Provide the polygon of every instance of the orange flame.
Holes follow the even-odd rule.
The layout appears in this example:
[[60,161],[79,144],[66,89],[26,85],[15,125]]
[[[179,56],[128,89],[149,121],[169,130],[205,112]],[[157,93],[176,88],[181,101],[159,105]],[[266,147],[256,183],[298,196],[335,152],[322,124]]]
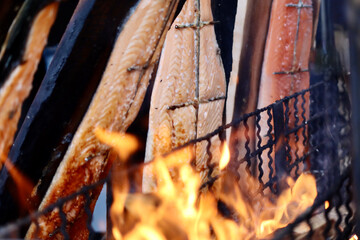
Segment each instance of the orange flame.
[[324,205],[325,209],[328,209],[330,205],[329,201],[325,201],[325,207]]
[[[265,237],[273,232],[279,228],[285,227],[286,225],[294,220],[296,216],[304,211],[310,206],[312,205],[317,195],[316,184],[315,178],[311,175],[302,174],[295,183],[293,187],[283,191],[277,200],[276,204],[274,205],[275,209],[266,209],[261,215],[260,219],[262,222],[257,232],[257,237]],[[268,215],[272,215],[272,219],[266,220]]]
[[17,193],[16,199],[18,199],[22,207],[27,210],[32,210],[30,205],[28,201],[27,200],[28,198],[31,194],[34,187],[34,185],[30,179],[20,172],[8,158],[2,154],[1,153],[0,160],[4,165],[7,169],[11,177],[14,181],[16,186],[15,193],[16,195]]
[[348,240],[358,240],[359,239],[357,235],[355,234]]
[[223,170],[228,164],[230,160],[230,153],[229,148],[226,142],[224,142],[223,146],[222,155],[219,162],[219,166],[220,170]]
[[[100,141],[112,147],[117,153],[121,162],[127,161],[131,154],[132,154],[139,148],[139,143],[135,136],[128,134],[112,132],[109,132],[97,126],[94,131],[95,135]],[[110,210],[111,214],[111,219],[113,224],[117,225],[122,224],[124,220],[122,217],[124,213],[125,208],[124,208],[127,196],[128,186],[126,177],[126,173],[124,181],[113,188],[113,200],[115,204],[112,205]],[[112,230],[113,237],[116,239],[123,239],[120,229],[113,227]]]
[[[226,192],[222,189],[219,196],[215,196],[213,193],[199,194],[201,179],[199,175],[190,163],[193,153],[192,148],[188,147],[164,156],[159,156],[150,163],[151,173],[156,181],[156,192],[146,194],[142,193],[135,193],[129,194],[127,179],[122,179],[119,183],[121,187],[114,186],[114,202],[111,208],[111,217],[113,224],[112,234],[115,239],[155,239],[159,240],[168,239],[216,239],[220,240],[266,238],[278,229],[284,227],[291,222],[301,213],[313,204],[317,194],[315,178],[311,175],[303,174],[295,181],[290,178],[286,179],[290,188],[284,190],[277,199],[270,201],[269,197],[276,197],[272,196],[248,198],[248,193],[241,190],[231,181],[231,186]],[[96,130],[96,134],[103,141],[116,148],[118,153],[125,154],[121,157],[123,162],[137,146],[134,141],[132,137],[125,141],[127,135],[121,135],[105,132],[101,130]],[[218,209],[218,197],[231,211],[236,220],[224,218]],[[219,163],[220,169],[224,169],[228,164],[230,156],[228,146],[224,143],[222,151],[222,157]],[[258,187],[259,183],[254,179],[249,179],[248,184],[251,188]]]
[[98,139],[102,142],[114,148],[117,152],[121,160],[124,161],[128,159],[131,154],[135,152],[138,148],[139,147],[139,143],[135,136],[129,135],[131,134],[126,134],[113,132],[109,132],[99,127],[97,127],[94,131],[95,134]]

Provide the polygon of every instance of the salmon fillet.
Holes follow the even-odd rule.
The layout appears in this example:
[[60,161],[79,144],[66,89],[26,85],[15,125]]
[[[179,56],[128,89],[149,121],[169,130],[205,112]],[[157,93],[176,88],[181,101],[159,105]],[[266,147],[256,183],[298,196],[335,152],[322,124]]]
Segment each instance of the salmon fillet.
[[[213,131],[222,124],[225,91],[225,75],[213,26],[209,24],[213,19],[210,0],[188,0],[183,7],[167,34],[151,99],[149,129],[146,148],[145,162],[149,162],[156,156],[167,153],[193,139],[201,137]],[[208,178],[208,156],[206,152],[207,142],[200,142],[193,147],[196,168],[204,183]],[[156,191],[156,173],[152,172],[151,165],[144,167],[143,192]],[[221,143],[217,135],[211,141],[211,150],[212,156],[211,163],[218,163],[220,155],[219,147]],[[194,27],[191,23],[202,25],[198,28]],[[213,175],[217,174],[218,170],[216,166]]]
[[[17,66],[10,74],[2,88],[0,90],[0,170],[7,156],[13,141],[14,136],[17,129],[17,125],[20,117],[22,104],[29,94],[32,87],[32,81],[42,54],[44,48],[47,42],[48,34],[56,18],[59,2],[55,2],[50,4],[38,13],[32,25],[25,47],[25,52],[22,58],[22,63]],[[5,49],[4,47],[1,55],[3,55]]]
[[[272,6],[271,16],[264,58],[260,87],[259,93],[258,108],[264,107],[280,99],[309,87],[309,79],[308,66],[312,40],[313,18],[313,0],[274,0]],[[261,130],[261,136],[264,137],[263,141],[263,145],[267,143],[267,139],[266,135],[268,130],[267,121],[268,117],[266,113],[262,113],[260,122]],[[292,133],[290,143],[291,149],[299,148],[299,153],[304,152],[303,136],[299,133],[300,140],[296,142]],[[303,114],[307,117],[309,113],[309,106],[308,95],[306,95],[305,112],[303,113],[301,106],[303,101],[299,96],[297,105],[299,118]],[[263,153],[263,159],[264,181],[269,180],[269,170],[268,165],[269,159],[265,157],[267,153]],[[293,128],[295,123],[294,110],[294,101],[289,101],[289,109],[292,113],[289,118],[289,128]]]
[[[94,128],[100,127],[108,131],[125,132],[136,116],[145,94],[155,63],[160,55],[160,50],[164,41],[166,32],[169,27],[177,6],[177,0],[142,0],[123,28],[116,42],[100,84],[92,102],[67,151],[38,210],[43,210],[56,201],[77,191],[82,187],[97,182],[108,173],[110,162],[108,158],[110,148],[98,140],[94,134]],[[63,207],[68,223],[67,227],[72,239],[87,239],[89,235],[83,220],[87,217],[84,211],[85,197],[80,196],[66,203]],[[61,225],[61,220],[56,209],[38,220],[40,228],[37,234],[35,223],[30,226],[26,238],[39,238],[43,239],[62,238],[60,233],[52,235]],[[91,198],[90,207],[92,211],[99,193],[99,188],[89,193]]]

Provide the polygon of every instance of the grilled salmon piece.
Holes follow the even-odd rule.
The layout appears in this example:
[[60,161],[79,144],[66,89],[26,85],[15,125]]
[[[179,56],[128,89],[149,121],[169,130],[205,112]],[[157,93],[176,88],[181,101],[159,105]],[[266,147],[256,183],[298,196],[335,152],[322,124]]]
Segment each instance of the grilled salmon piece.
[[[39,208],[41,211],[56,201],[77,191],[82,187],[97,182],[108,173],[110,161],[108,159],[110,148],[98,140],[93,132],[96,127],[100,127],[109,131],[125,132],[135,117],[141,105],[149,80],[154,68],[154,64],[159,57],[162,44],[175,12],[178,0],[142,0],[138,5],[123,28],[116,42],[99,86],[90,106],[71,143]],[[68,230],[72,239],[87,239],[89,235],[83,220],[86,215],[84,211],[85,197],[80,196],[64,204],[63,210],[66,215]],[[49,236],[61,226],[61,220],[58,211],[53,211],[39,219],[40,228],[37,232],[35,224],[30,226],[26,238],[37,238],[45,239],[62,237],[60,233]],[[91,201],[89,208],[93,209],[100,190],[96,189],[90,193]]]
[[[25,2],[8,34],[6,41],[0,53],[0,86],[2,85],[0,92],[0,170],[3,163],[6,159],[15,134],[20,116],[22,104],[29,94],[32,87],[32,81],[42,54],[44,48],[47,42],[48,35],[53,24],[56,18],[59,2],[54,2],[46,5],[41,10],[41,5],[45,4],[32,1]],[[32,11],[36,11],[40,4],[40,9],[34,16],[33,22],[30,16],[25,16]],[[23,47],[16,44],[23,41],[21,34],[24,33],[26,39],[22,53],[21,49]],[[18,55],[11,51],[15,49],[20,54]],[[28,24],[30,24],[30,30],[26,30]]]
[[[313,13],[313,0],[274,0],[272,6],[270,24],[267,38],[259,92],[258,108],[264,107],[280,99],[309,87],[309,76],[308,69],[309,57],[311,48],[314,18]],[[290,140],[291,149],[298,148],[298,152],[301,153],[305,150],[303,143],[303,136],[299,134],[299,139],[297,142],[292,135]],[[268,127],[266,122],[268,118],[265,112],[260,123],[261,129],[261,135],[263,138],[263,145],[267,143],[267,135]],[[303,114],[307,118],[309,111],[309,106],[308,95],[306,95],[305,107],[305,112],[302,111],[303,100],[299,97],[297,105],[299,118]],[[289,101],[289,109],[291,113],[288,124],[289,129],[295,127],[294,105],[294,101]],[[268,153],[263,153],[263,162],[262,167],[264,171],[264,182],[269,178],[269,170],[268,165],[269,159],[264,156]]]
[[[150,109],[149,131],[146,146],[145,162],[151,161],[155,157],[169,152],[193,139],[201,137],[213,131],[222,124],[225,90],[225,75],[215,35],[214,28],[211,24],[213,20],[210,0],[188,0],[183,7],[167,34],[152,94]],[[220,142],[218,135],[211,140],[211,146],[212,160],[206,152],[207,142],[202,142],[193,146],[196,167],[200,174],[203,184],[208,178],[208,163],[218,163],[220,154],[219,148]],[[143,191],[148,192],[156,190],[156,173],[152,172],[151,165],[145,167],[143,181]],[[217,166],[213,174],[217,174]]]

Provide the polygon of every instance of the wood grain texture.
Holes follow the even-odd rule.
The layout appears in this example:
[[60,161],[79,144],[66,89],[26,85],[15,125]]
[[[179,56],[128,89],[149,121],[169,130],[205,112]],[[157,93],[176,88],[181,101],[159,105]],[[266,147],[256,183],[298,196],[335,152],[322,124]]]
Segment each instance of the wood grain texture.
[[[267,33],[269,24],[272,0],[239,0],[238,5],[234,32],[233,51],[233,63],[228,90],[226,106],[226,121],[227,123],[240,118],[245,114],[255,111],[257,107],[260,80],[264,54]],[[239,127],[233,128],[227,130],[227,142],[229,143],[230,153],[232,160],[228,169],[241,177],[247,175],[246,170],[247,162],[240,164],[241,160],[245,157],[247,150],[254,151],[256,145],[255,118],[252,117],[247,120],[249,131],[246,131],[244,124],[240,124]],[[256,159],[251,159],[251,169],[255,169]],[[247,149],[245,145],[247,141],[245,134],[246,133],[249,139]]]

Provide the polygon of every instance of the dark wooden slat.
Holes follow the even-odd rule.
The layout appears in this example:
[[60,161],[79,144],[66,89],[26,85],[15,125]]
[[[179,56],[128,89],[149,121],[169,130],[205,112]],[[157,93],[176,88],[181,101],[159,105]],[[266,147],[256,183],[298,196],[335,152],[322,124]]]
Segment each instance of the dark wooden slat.
[[[63,37],[37,94],[27,114],[24,122],[15,140],[9,155],[11,160],[19,170],[35,183],[42,177],[36,196],[32,201],[33,208],[37,208],[39,201],[45,193],[54,173],[86,111],[103,73],[117,35],[130,10],[139,1],[99,0],[82,0],[77,7]],[[7,169],[3,168],[0,175],[0,224],[13,220],[19,216],[21,207],[16,205],[16,200],[8,191],[14,184],[8,173]]]
[[[229,111],[233,111],[232,119],[227,119],[227,121],[238,119],[246,113],[253,112],[257,108],[258,94],[263,62],[266,39],[270,18],[272,0],[253,0],[248,2],[243,33],[243,40],[238,70],[238,82],[236,86],[234,103],[233,108]],[[252,150],[254,148],[256,139],[255,134],[255,118],[249,118],[248,124],[250,129],[249,133],[250,141],[249,146]],[[234,146],[234,142],[239,136],[239,130],[234,128],[231,130],[230,141],[230,145],[232,149]],[[253,173],[256,173],[256,159],[251,166]],[[234,150],[230,149],[232,153]]]
[[44,77],[49,66],[51,58],[55,52],[56,48],[60,42],[61,38],[64,33],[72,15],[79,1],[77,0],[72,0],[70,1],[66,1],[60,2],[58,13],[54,24],[53,25],[49,34],[47,44],[43,52],[42,58],[39,64],[32,83],[32,88],[29,95],[23,103],[21,110],[21,116],[18,123],[18,130],[14,138],[15,139],[26,117],[26,115],[34,99]]
[[8,31],[21,6],[24,1],[25,0],[4,0],[0,1],[0,45],[1,47],[6,37]]
[[240,58],[238,75],[239,81],[236,87],[234,110],[233,119],[237,119],[245,113],[251,112],[255,110],[257,105],[258,93],[260,79],[266,39],[270,16],[272,0],[254,0],[249,2],[246,16],[243,41],[243,45]]
[[229,81],[230,74],[232,66],[232,56],[233,36],[233,32],[234,28],[236,11],[237,7],[237,0],[211,0],[214,21],[219,22],[215,24],[215,28],[216,38],[220,49],[227,82]]

